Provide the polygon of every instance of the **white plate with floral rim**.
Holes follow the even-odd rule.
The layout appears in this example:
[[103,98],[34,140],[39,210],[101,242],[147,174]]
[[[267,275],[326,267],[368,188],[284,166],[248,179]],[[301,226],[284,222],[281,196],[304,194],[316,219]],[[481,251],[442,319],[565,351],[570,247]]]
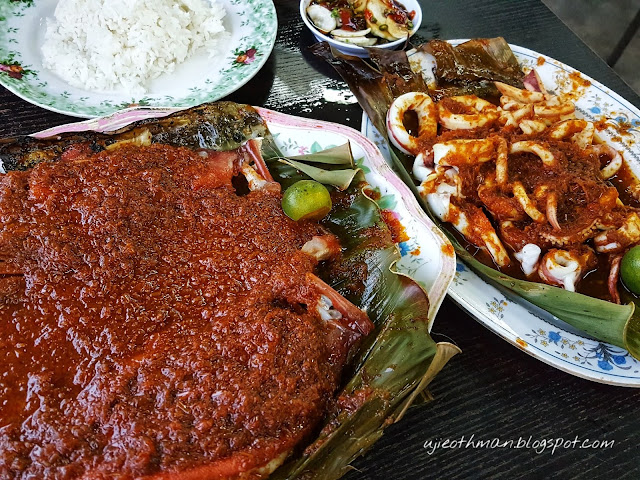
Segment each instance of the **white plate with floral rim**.
[[[297,155],[315,152],[333,146],[341,145],[349,141],[357,164],[364,172],[366,180],[379,197],[377,201],[381,209],[389,211],[403,227],[408,239],[398,244],[402,259],[396,264],[398,271],[412,277],[427,292],[430,304],[428,313],[430,328],[455,274],[455,256],[453,248],[447,239],[423,211],[407,187],[393,172],[374,144],[355,130],[342,125],[292,116],[266,109],[258,108],[259,113],[266,121],[280,150],[286,155]],[[35,137],[45,137],[72,131],[76,132],[89,130],[106,131],[116,130],[132,122],[146,118],[166,116],[178,109],[129,108],[106,117],[56,127],[37,133]]]
[[[454,280],[448,292],[451,298],[482,324],[501,337],[534,357],[561,370],[586,379],[608,384],[635,387],[640,387],[640,363],[625,350],[613,345],[597,341],[576,330],[550,314],[520,299],[516,298],[489,284],[458,260]],[[535,67],[546,88],[551,91],[571,95],[576,105],[576,116],[595,122],[604,122],[608,129],[598,132],[601,138],[623,153],[624,159],[636,175],[640,177],[640,112],[630,103],[603,85],[570,67],[551,58],[522,47],[510,45],[525,72]],[[385,158],[390,159],[386,144],[366,115],[363,115],[361,132],[376,143]],[[466,40],[451,40],[454,45]]]
[[258,72],[267,60],[273,48],[277,32],[277,17],[272,0],[217,0],[225,8],[226,14],[223,23],[230,36],[223,42],[219,54],[211,60],[205,52],[198,52],[191,58],[176,67],[174,72],[165,74],[152,81],[147,94],[134,97],[125,94],[92,92],[71,86],[51,72],[43,68],[40,48],[43,43],[46,19],[53,16],[57,0],[0,0],[0,84],[23,99],[46,109],[73,116],[88,118],[103,116],[133,105],[160,107],[187,107],[222,98],[244,85]]

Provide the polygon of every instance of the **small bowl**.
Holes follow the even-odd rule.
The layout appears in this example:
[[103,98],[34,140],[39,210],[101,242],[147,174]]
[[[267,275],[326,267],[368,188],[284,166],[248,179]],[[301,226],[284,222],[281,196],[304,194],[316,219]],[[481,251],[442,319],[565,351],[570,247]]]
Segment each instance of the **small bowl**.
[[[343,53],[360,57],[369,57],[366,48],[337,41],[330,36],[322,33],[316,28],[306,14],[306,10],[312,0],[301,0],[300,5],[300,14],[305,24],[319,42],[325,41],[338,50]],[[400,0],[399,2],[410,12],[415,10],[415,15],[412,20],[413,24],[413,28],[410,32],[410,37],[419,29],[422,19],[422,11],[420,5],[417,0]],[[406,39],[400,39],[398,40],[373,46],[372,48],[395,49],[405,44]]]

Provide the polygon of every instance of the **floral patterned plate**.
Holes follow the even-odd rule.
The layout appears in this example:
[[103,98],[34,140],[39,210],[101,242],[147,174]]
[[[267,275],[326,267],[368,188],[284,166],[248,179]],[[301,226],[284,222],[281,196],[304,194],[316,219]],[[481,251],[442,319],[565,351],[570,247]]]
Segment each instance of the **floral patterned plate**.
[[[559,369],[577,376],[602,383],[640,388],[640,362],[632,357],[627,351],[613,345],[600,342],[589,337],[542,310],[487,283],[458,260],[454,281],[448,292],[451,298],[482,324],[501,337],[534,357]],[[510,45],[525,71],[535,67],[548,90],[571,95],[576,103],[577,116],[596,122],[605,122],[607,130],[599,133],[602,139],[619,150],[634,173],[640,177],[640,111],[627,101],[606,87],[560,62],[522,47]],[[382,138],[367,117],[363,114],[362,133],[376,143],[385,157],[389,159],[389,153]],[[453,45],[466,40],[452,40]]]
[[264,65],[274,45],[277,31],[277,19],[274,5],[271,0],[219,0],[226,10],[226,15],[223,21],[226,31],[230,33],[230,38],[226,40],[220,54],[211,60],[206,53],[200,53],[178,66],[174,72],[163,75],[151,83],[149,92],[141,97],[132,97],[124,94],[91,92],[71,86],[51,72],[43,68],[40,51],[44,35],[46,19],[52,17],[58,0],[0,0],[0,84],[27,101],[47,109],[73,116],[88,118],[106,115],[133,105],[160,107],[187,107],[218,99],[232,93],[251,79]]
[[[265,109],[258,108],[260,115],[265,119],[281,151],[286,155],[297,155],[315,152],[332,146],[341,145],[349,141],[357,164],[363,171],[367,181],[374,191],[380,208],[389,212],[404,229],[407,239],[398,245],[403,258],[397,263],[398,271],[414,278],[428,294],[430,305],[428,315],[431,326],[455,273],[455,255],[452,245],[423,211],[407,187],[393,172],[374,144],[355,130],[342,125],[292,116]],[[56,127],[34,134],[38,137],[52,136],[63,132],[92,130],[101,131],[115,130],[134,121],[147,118],[164,116],[177,110],[168,108],[163,109],[131,108],[105,117]]]

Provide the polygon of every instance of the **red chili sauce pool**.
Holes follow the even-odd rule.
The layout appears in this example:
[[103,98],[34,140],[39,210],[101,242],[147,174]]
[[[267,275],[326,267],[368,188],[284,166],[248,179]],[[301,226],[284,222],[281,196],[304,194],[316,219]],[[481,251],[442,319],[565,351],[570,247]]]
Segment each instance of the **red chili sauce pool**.
[[[566,231],[578,231],[582,225],[587,225],[602,214],[600,210],[587,207],[606,196],[612,204],[618,196],[625,205],[634,209],[640,206],[638,199],[640,188],[638,181],[625,164],[614,176],[605,181],[601,180],[599,170],[609,160],[593,153],[588,153],[573,143],[550,140],[540,133],[540,138],[552,149],[559,159],[559,166],[553,169],[543,168],[541,161],[537,156],[529,153],[510,154],[508,166],[509,181],[520,181],[530,193],[537,185],[543,183],[551,187],[557,186],[559,191],[566,190],[558,205],[558,215]],[[464,203],[486,209],[484,201],[479,195],[478,186],[484,184],[486,179],[495,174],[495,161],[461,166],[459,171],[464,199]],[[597,263],[577,285],[577,292],[605,300],[612,300],[608,287],[608,276],[611,268],[609,255],[598,253],[596,257]],[[506,129],[498,130],[489,126],[476,129],[445,131],[436,138],[425,140],[421,148],[426,151],[430,150],[434,143],[463,138],[489,138],[493,135],[500,135],[512,143],[522,140],[531,140],[537,137],[518,134]],[[466,239],[452,225],[445,223],[445,228],[456,237],[463,247],[488,267],[497,268],[488,252],[475,246],[481,244],[481,240]],[[505,273],[516,278],[537,282],[542,281],[535,271],[529,278],[523,273],[519,262],[511,256],[511,265],[499,269]],[[544,249],[552,247],[541,242],[534,229],[521,228],[520,235],[523,243],[541,244]],[[469,113],[464,106],[450,99],[442,99],[442,103],[455,113]],[[576,248],[581,244],[592,246],[592,240],[568,239],[567,248]],[[490,211],[484,211],[500,236],[502,232],[499,227],[499,218],[494,218]],[[462,165],[468,154],[462,150],[459,161]],[[553,233],[551,225],[545,225],[548,231]],[[507,201],[512,198],[505,195]],[[527,218],[526,223],[533,223]]]
[[262,190],[239,196],[231,185],[235,152],[204,156],[189,150],[165,146],[125,147],[91,156],[73,155],[26,172],[12,172],[0,178],[0,478],[104,478],[113,474],[124,479],[165,473],[247,471],[291,449],[316,426],[336,388],[342,365],[338,340],[321,320],[303,307],[317,303],[318,293],[307,285],[304,275],[314,269],[316,261],[298,251],[320,229],[315,223],[295,223],[282,213],[279,195]]

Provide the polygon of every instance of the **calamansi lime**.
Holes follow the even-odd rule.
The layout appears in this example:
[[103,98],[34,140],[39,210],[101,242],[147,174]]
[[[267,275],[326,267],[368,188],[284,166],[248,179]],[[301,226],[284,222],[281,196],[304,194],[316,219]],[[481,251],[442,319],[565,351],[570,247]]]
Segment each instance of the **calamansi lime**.
[[640,295],[640,245],[637,245],[629,250],[624,256],[621,262],[620,271],[621,278],[625,286],[632,292]]
[[313,220],[319,220],[328,214],[332,206],[331,198],[329,192],[325,186],[318,182],[311,180],[301,180],[288,187],[282,196],[282,206],[284,213],[294,220],[308,219]]

